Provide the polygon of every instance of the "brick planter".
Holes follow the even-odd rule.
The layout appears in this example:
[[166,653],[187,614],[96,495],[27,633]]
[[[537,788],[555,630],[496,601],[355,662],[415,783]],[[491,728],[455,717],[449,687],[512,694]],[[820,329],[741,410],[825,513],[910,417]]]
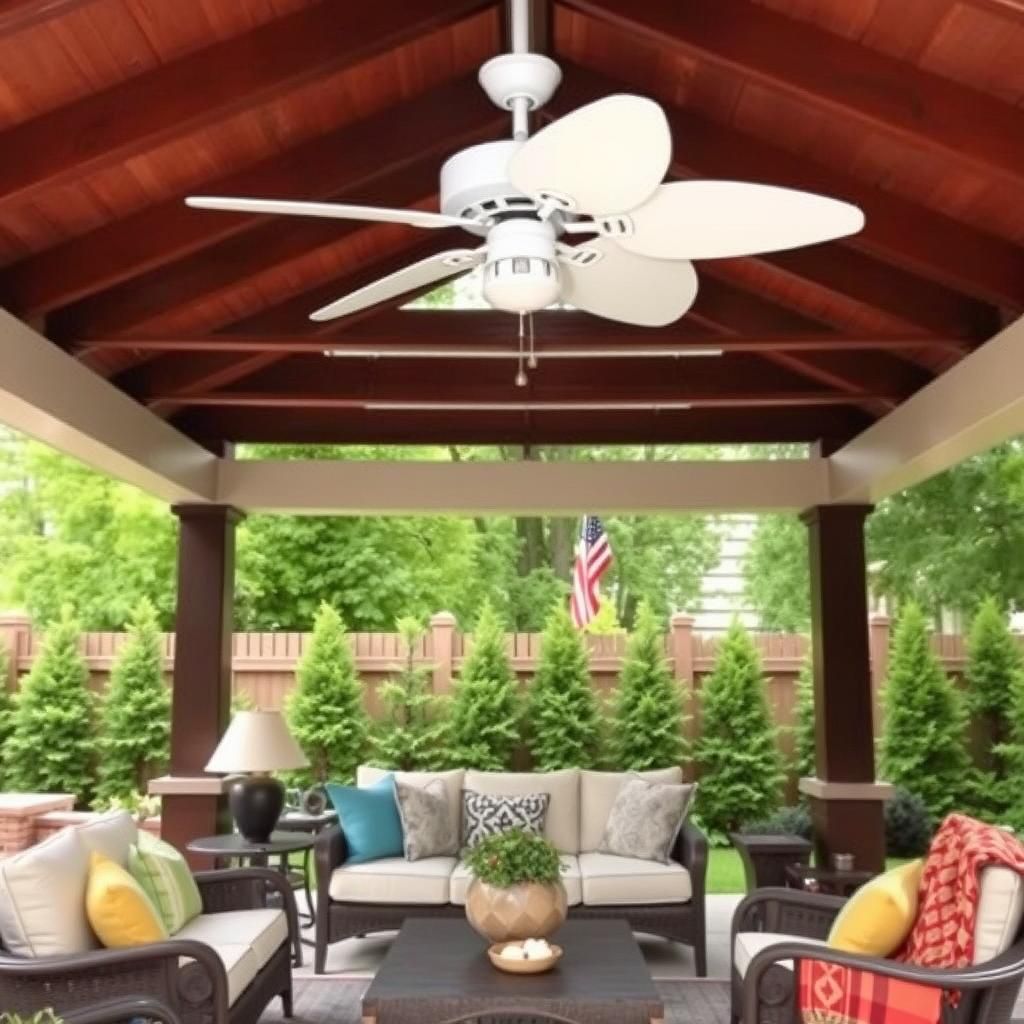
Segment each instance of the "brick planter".
[[7,856],[24,850],[36,842],[37,821],[38,817],[53,813],[72,814],[76,797],[66,794],[0,793],[0,856]]
[[[99,815],[94,812],[88,812],[63,810],[49,812],[39,815],[35,820],[35,830],[32,842],[38,843],[66,827],[79,825],[95,819]],[[159,838],[160,834],[160,818],[149,818],[140,827]]]

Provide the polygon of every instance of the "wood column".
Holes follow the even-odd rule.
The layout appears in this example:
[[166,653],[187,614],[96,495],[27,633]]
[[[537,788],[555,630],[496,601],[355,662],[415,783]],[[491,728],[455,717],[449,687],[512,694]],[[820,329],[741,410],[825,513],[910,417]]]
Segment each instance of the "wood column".
[[861,505],[830,505],[811,508],[802,515],[809,530],[814,683],[816,722],[816,778],[801,780],[800,789],[810,797],[818,863],[829,863],[834,853],[853,853],[857,868],[882,870],[885,856],[883,802],[889,788],[876,785],[874,764],[873,703],[867,620],[868,606],[864,533],[864,521],[872,507]]
[[227,505],[178,505],[173,509],[179,520],[178,570],[171,740],[171,773],[163,788],[162,835],[182,850],[190,839],[229,830],[229,822],[221,787],[212,785],[204,769],[228,723],[230,717],[235,528],[241,513]]

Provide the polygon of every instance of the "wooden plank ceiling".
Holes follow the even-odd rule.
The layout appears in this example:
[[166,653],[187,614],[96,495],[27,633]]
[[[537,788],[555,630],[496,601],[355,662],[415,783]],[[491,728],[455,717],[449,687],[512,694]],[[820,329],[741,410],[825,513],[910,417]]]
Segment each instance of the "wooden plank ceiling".
[[[438,170],[446,156],[476,142],[508,137],[509,121],[486,101],[474,78],[480,63],[506,48],[504,9],[479,0],[351,4],[336,0],[0,0],[0,302],[182,430],[215,448],[225,441],[534,443],[843,440],[861,431],[1024,311],[1024,0],[533,0],[537,43],[560,62],[566,77],[544,119],[618,90],[650,95],[665,107],[675,140],[671,176],[746,179],[814,190],[858,203],[866,212],[866,230],[849,241],[764,257],[702,262],[697,303],[680,323],[658,330],[631,328],[568,311],[536,317],[540,363],[526,388],[514,387],[515,318],[490,311],[400,312],[396,305],[328,325],[312,324],[309,310],[467,236],[386,225],[201,213],[183,207],[187,192],[346,200],[436,209]],[[720,357],[682,358],[710,345]],[[328,359],[326,348],[357,354]]]

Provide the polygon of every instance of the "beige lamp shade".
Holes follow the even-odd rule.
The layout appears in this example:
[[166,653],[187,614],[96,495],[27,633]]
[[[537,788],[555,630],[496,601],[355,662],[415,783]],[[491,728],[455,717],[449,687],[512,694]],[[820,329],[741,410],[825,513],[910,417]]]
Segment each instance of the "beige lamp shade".
[[207,765],[206,771],[218,773],[253,772],[259,773],[302,768],[310,763],[288,729],[280,711],[241,711],[235,715]]

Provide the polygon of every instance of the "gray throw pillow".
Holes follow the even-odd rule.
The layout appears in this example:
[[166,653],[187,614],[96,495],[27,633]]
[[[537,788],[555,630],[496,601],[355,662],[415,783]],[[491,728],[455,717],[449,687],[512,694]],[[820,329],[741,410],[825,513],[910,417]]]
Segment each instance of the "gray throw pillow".
[[669,861],[671,852],[696,791],[696,784],[674,784],[654,783],[638,778],[629,778],[621,787],[611,810],[598,852],[665,863]]
[[548,793],[540,793],[511,796],[484,794],[466,789],[463,793],[463,845],[467,848],[472,848],[489,836],[513,829],[521,829],[542,835],[550,797]]
[[410,861],[436,856],[455,856],[458,852],[458,835],[452,832],[448,798],[444,782],[440,779],[434,779],[420,787],[395,780],[395,793],[403,830],[403,842],[405,858]]

